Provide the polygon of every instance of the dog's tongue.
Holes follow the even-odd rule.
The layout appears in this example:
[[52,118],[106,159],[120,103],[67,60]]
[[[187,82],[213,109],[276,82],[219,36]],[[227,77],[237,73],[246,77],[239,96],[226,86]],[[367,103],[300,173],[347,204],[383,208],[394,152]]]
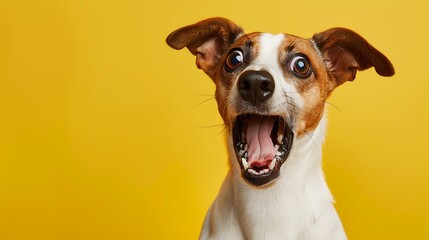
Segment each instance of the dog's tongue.
[[246,139],[248,146],[248,163],[250,167],[255,166],[259,167],[263,166],[268,165],[275,155],[275,149],[272,141],[270,136],[273,129],[276,118],[275,117],[261,116],[251,116],[248,122],[247,127],[247,132]]

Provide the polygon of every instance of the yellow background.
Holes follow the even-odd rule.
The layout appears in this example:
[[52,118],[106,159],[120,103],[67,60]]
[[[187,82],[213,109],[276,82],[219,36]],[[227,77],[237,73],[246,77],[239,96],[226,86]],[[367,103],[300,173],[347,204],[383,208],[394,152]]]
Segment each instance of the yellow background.
[[336,205],[350,239],[429,239],[429,145],[429,70],[429,26],[428,1],[341,0],[329,1],[230,1],[88,0],[38,1],[0,0],[0,239],[196,239],[205,213],[217,193],[227,169],[224,134],[213,98],[214,86],[207,76],[195,68],[193,56],[186,51],[174,51],[165,45],[165,37],[176,28],[213,16],[224,16],[233,20],[249,31],[287,32],[306,37],[334,26],[348,27],[358,32],[389,57],[398,72],[393,78],[380,78],[372,69],[359,73],[355,82],[346,84],[335,91],[330,100],[330,124],[324,149],[324,166],[328,182],[337,201]]

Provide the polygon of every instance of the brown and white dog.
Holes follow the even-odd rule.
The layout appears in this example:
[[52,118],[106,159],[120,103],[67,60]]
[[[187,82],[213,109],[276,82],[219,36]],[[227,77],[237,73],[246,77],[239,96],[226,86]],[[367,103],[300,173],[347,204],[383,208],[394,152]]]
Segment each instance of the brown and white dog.
[[335,28],[316,34],[312,38],[306,39],[287,34],[271,34],[258,32],[245,34],[239,26],[227,19],[221,18],[211,18],[179,29],[171,33],[167,39],[168,45],[175,49],[188,48],[196,57],[196,65],[206,73],[215,83],[218,109],[228,130],[228,138],[230,169],[218,195],[208,212],[199,239],[258,239],[317,239],[334,240],[347,238],[333,204],[333,200],[323,175],[321,164],[321,149],[326,128],[325,101],[334,89],[345,82],[354,80],[357,70],[364,70],[373,67],[380,76],[392,76],[394,72],[393,66],[386,57],[355,32],[342,28]]

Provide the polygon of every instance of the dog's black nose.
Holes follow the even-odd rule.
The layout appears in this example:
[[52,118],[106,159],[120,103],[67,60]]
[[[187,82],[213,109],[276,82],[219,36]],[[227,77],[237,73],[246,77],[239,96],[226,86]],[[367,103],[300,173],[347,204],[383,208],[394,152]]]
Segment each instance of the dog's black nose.
[[250,102],[255,106],[259,104],[264,102],[271,97],[274,91],[275,85],[274,80],[272,76],[269,72],[265,71],[259,71],[249,70],[242,73],[238,80],[238,90],[241,97],[245,100]]

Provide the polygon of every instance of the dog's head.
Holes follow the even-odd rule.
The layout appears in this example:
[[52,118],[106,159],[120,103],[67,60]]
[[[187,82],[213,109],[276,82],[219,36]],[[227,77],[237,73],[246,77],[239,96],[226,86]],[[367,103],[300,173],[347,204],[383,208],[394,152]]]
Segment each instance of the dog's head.
[[336,87],[348,81],[354,80],[357,70],[363,70],[373,67],[380,76],[392,76],[394,72],[393,66],[386,57],[355,32],[342,28],[335,28],[316,34],[312,38],[306,39],[287,34],[250,33],[246,35],[241,28],[229,20],[222,18],[211,18],[176,30],[168,36],[167,43],[174,49],[188,48],[196,57],[196,65],[206,73],[216,84],[216,97],[219,111],[232,137],[237,161],[241,167],[242,177],[251,184],[258,186],[266,184],[279,176],[280,168],[287,158],[292,147],[293,140],[315,129],[323,115],[326,99]]

